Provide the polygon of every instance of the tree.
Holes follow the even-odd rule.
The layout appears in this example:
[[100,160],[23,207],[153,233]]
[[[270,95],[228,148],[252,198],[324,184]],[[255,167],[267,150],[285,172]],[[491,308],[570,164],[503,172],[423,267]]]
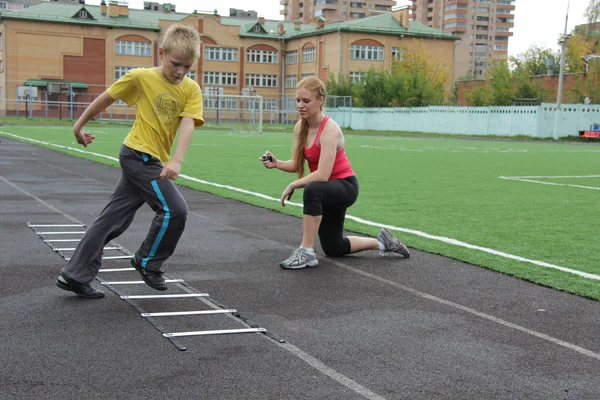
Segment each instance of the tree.
[[596,22],[600,19],[600,0],[589,0],[589,3],[587,7],[584,15],[589,24]]
[[388,89],[389,73],[383,70],[377,70],[372,67],[364,75],[362,79],[362,84],[358,84],[353,87],[352,91],[357,100],[357,105],[361,107],[388,107],[391,105],[391,101]]
[[515,56],[511,56],[509,59],[509,63],[511,70],[518,70],[520,73],[527,74],[528,76],[547,75],[547,69],[546,60],[549,58],[555,59],[557,65],[560,58],[560,52],[555,52],[549,48],[545,48],[535,45],[531,45],[526,51]]
[[568,73],[585,72],[585,62],[582,58],[586,58],[589,54],[594,54],[598,47],[593,36],[587,36],[583,33],[575,30],[571,35],[567,43],[565,57],[565,72]]
[[489,73],[489,77],[490,81],[489,84],[491,91],[491,98],[493,105],[500,106],[507,106],[511,105],[516,93],[514,80],[507,62],[497,61],[493,65]]
[[471,91],[467,93],[465,97],[467,101],[470,106],[479,107],[488,106],[491,102],[490,93],[488,89],[485,81],[473,81],[473,87]]
[[349,76],[344,76],[341,74],[339,74],[337,82],[334,75],[330,73],[330,76],[326,84],[327,94],[330,96],[352,96],[352,90],[354,83]]
[[418,107],[443,104],[451,95],[451,73],[445,61],[441,57],[426,50],[422,41],[415,40],[414,45],[410,50],[403,48],[401,59],[393,62],[389,86],[392,102],[395,106]]

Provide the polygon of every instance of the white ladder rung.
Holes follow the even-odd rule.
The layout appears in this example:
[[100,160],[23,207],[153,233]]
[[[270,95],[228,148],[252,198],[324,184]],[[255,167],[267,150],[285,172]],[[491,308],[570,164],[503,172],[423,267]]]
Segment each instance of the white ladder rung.
[[[74,251],[77,249],[75,248],[53,248],[54,251]],[[115,247],[109,246],[111,247],[104,247],[103,250],[118,250],[123,248],[121,247]]]
[[134,256],[130,255],[127,255],[123,256],[110,256],[102,257],[103,260],[114,259],[130,259]]
[[122,268],[104,269],[100,269],[99,272],[118,272],[133,271],[136,269],[132,267],[128,267],[130,268]]
[[183,332],[167,333],[163,333],[163,337],[172,337],[195,336],[209,335],[230,334],[250,333],[259,332],[266,332],[266,329],[262,328],[251,328],[245,329],[237,329],[219,330],[199,331]]
[[29,227],[83,227],[86,225],[80,224],[28,224]]
[[[143,281],[106,281],[100,282],[104,285],[129,285],[144,284],[146,283],[142,280]],[[182,279],[167,279],[163,282],[168,283],[180,283],[185,281]]]
[[[103,260],[120,259],[130,259],[134,256],[128,255],[124,256],[110,256],[102,257]],[[68,261],[70,260],[70,257],[64,257],[65,260]]]
[[43,240],[45,243],[54,242],[79,242],[82,240],[80,239],[45,239]]
[[199,315],[219,314],[224,313],[232,313],[237,311],[234,309],[216,309],[214,310],[188,311],[176,312],[166,312],[144,313],[141,314],[142,317],[157,317],[176,316]]
[[134,299],[154,299],[177,298],[181,298],[202,297],[206,297],[210,296],[206,293],[193,293],[189,294],[177,294],[155,295],[128,295],[120,296],[121,299],[127,299],[125,300]]
[[58,235],[77,234],[85,234],[85,231],[66,231],[60,232],[56,231],[58,232],[37,232],[37,234],[42,235]]

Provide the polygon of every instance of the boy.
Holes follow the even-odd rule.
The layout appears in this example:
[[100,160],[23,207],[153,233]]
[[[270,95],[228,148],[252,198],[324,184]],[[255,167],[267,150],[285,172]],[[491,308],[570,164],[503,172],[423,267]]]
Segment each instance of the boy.
[[[101,266],[103,247],[110,241],[121,235],[130,225],[137,210],[146,202],[156,213],[147,236],[131,260],[131,264],[141,275],[145,283],[156,290],[167,290],[161,266],[173,252],[184,229],[187,215],[187,204],[173,182],[179,175],[184,156],[191,141],[194,127],[204,125],[201,90],[198,84],[186,76],[200,56],[200,35],[194,28],[177,24],[167,28],[158,51],[161,62],[161,67],[132,69],[92,102],[75,124],[73,129],[77,142],[85,147],[95,139],[94,135],[83,130],[86,123],[117,100],[124,100],[129,106],[136,105],[136,119],[119,152],[119,158],[122,174],[105,208],[87,230],[72,256],[63,268],[56,284],[60,288],[86,298],[102,298],[104,293],[91,287],[90,283],[96,276]],[[170,151],[179,127],[179,134],[175,154],[171,160]]]

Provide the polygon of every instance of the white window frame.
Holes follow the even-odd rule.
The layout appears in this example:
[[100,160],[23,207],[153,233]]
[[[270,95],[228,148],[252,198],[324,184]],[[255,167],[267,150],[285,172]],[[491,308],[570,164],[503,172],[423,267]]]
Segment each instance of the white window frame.
[[141,42],[125,41],[115,40],[115,55],[126,55],[135,56],[150,57],[152,54],[152,48],[150,42]]
[[265,50],[254,50],[250,49],[252,50],[247,50],[246,55],[246,61],[249,63],[258,63],[277,64],[278,62],[277,51]]
[[285,88],[296,88],[297,84],[297,75],[286,75],[285,78]]
[[262,74],[246,74],[245,81],[245,87],[266,87],[277,88],[278,75]]
[[238,48],[230,48],[222,47],[206,46],[204,53],[205,60],[212,61],[238,62]]
[[238,74],[231,72],[220,72],[204,71],[204,80],[203,78],[204,85],[231,86],[237,86],[238,82]]
[[315,60],[316,50],[315,46],[310,48],[303,48],[302,51],[302,62],[305,63],[314,62]]
[[359,72],[353,71],[355,72],[350,72],[349,75],[350,81],[354,83],[361,83],[364,81],[365,73],[361,72]]
[[374,46],[360,45],[353,44],[351,47],[351,59],[356,60],[382,61],[384,61],[384,46]]
[[286,64],[297,64],[298,62],[298,51],[296,50],[292,50],[294,51],[287,51],[286,54]]

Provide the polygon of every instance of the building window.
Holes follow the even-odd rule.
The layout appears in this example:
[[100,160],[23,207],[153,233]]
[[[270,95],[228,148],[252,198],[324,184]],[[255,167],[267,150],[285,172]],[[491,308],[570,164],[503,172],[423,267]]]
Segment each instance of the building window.
[[315,76],[314,73],[305,73],[307,74],[302,74],[301,77],[301,79],[305,79],[312,76]]
[[313,47],[311,48],[304,48],[302,51],[302,62],[314,62],[315,60],[315,48]]
[[209,47],[205,47],[205,59],[211,61],[229,61],[238,62],[238,48],[229,48]]
[[292,51],[290,51],[286,52],[286,64],[297,64],[298,62],[298,51],[296,50]]
[[364,79],[364,73],[360,72],[350,72],[349,76],[352,83],[362,83]]
[[124,66],[116,66],[115,69],[115,80],[117,80],[119,79],[126,74],[129,70],[133,68],[134,67]]
[[253,27],[252,32],[259,33],[261,33],[263,31],[260,25],[259,26],[258,24]]
[[7,2],[4,1],[0,1],[0,9],[7,9]]
[[402,53],[400,49],[397,47],[393,47],[392,50],[392,59],[396,61],[401,61],[402,57]]
[[189,78],[195,81],[196,81],[196,71],[189,71],[187,75]]
[[245,87],[277,87],[277,75],[257,74],[246,74],[246,78]]
[[355,45],[351,45],[351,59],[360,60],[367,60],[384,61],[384,46],[373,46]]
[[83,10],[78,13],[78,17],[81,18],[87,19],[88,17],[88,12]]
[[225,72],[204,72],[204,84],[207,85],[232,86],[237,86],[237,73]]
[[0,51],[2,51],[3,47],[3,34],[4,33],[0,32]]
[[259,50],[248,50],[246,56],[246,61],[252,63],[262,63],[277,64],[277,51]]
[[285,87],[288,88],[295,88],[297,85],[297,75],[287,75],[285,78]]
[[143,42],[121,41],[117,40],[115,43],[115,54],[120,55],[147,56],[146,57],[151,56],[151,42]]

